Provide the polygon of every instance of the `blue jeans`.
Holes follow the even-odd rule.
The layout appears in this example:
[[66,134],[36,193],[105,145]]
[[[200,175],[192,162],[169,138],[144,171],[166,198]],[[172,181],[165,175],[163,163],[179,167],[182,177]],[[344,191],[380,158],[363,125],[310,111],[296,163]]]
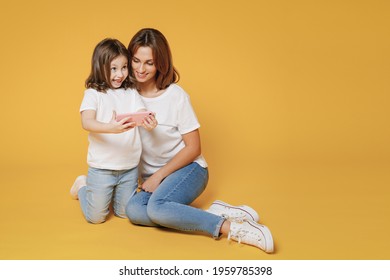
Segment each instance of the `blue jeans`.
[[79,190],[78,195],[82,211],[87,221],[91,223],[101,223],[105,221],[108,214],[111,201],[113,206],[114,214],[122,218],[126,218],[125,209],[130,197],[136,190],[138,186],[138,171],[137,167],[129,170],[108,170],[89,167],[87,179],[87,186],[83,187]]
[[198,231],[207,233],[215,238],[220,237],[220,229],[224,221],[224,218],[196,208],[189,206],[204,190],[208,181],[208,170],[195,163],[191,163],[166,177],[152,194],[141,190],[130,199],[126,209],[126,213],[130,221],[134,224],[149,226],[160,226],[185,231]]

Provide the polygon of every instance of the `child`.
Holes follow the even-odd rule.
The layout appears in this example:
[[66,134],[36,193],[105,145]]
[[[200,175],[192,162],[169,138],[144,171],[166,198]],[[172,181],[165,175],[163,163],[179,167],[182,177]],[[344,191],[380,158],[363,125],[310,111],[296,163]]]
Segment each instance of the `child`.
[[[104,222],[109,212],[109,207],[112,201],[115,216],[126,218],[125,207],[130,197],[137,188],[138,171],[137,167],[141,153],[141,143],[139,133],[134,122],[129,122],[129,117],[116,122],[116,114],[145,110],[144,104],[134,90],[128,89],[130,82],[128,74],[128,50],[119,40],[106,38],[95,47],[93,54],[91,72],[86,81],[86,90],[80,109],[83,129],[89,131],[88,166],[88,175],[77,177],[70,191],[72,198],[79,199],[82,211],[87,221],[94,224]],[[142,125],[146,130],[150,130],[156,126],[156,121],[153,116],[146,118]]]

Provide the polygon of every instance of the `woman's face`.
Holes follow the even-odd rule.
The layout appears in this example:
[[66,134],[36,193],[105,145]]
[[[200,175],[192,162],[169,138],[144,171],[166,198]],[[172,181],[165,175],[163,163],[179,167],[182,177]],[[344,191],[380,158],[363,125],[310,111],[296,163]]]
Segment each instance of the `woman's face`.
[[152,49],[149,47],[139,47],[137,51],[135,53],[132,59],[131,65],[134,76],[139,83],[142,83],[155,82],[155,77],[157,70],[154,63],[153,58]]

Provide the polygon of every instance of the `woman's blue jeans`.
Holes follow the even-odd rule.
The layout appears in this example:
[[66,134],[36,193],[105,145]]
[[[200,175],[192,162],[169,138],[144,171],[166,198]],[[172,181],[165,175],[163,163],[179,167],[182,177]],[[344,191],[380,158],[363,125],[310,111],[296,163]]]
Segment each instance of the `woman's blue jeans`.
[[185,231],[198,231],[207,233],[215,238],[220,237],[220,229],[225,219],[200,209],[189,206],[204,190],[208,181],[208,169],[202,167],[196,163],[191,163],[166,177],[152,194],[141,190],[130,199],[126,209],[126,213],[130,221],[134,224],[149,226],[160,226]]
[[108,170],[89,167],[87,179],[87,186],[83,187],[79,190],[78,195],[82,211],[87,221],[91,223],[101,223],[105,221],[109,211],[110,204],[112,203],[114,214],[122,218],[126,218],[125,208],[130,198],[137,188],[138,184],[138,169],[134,168],[129,170]]

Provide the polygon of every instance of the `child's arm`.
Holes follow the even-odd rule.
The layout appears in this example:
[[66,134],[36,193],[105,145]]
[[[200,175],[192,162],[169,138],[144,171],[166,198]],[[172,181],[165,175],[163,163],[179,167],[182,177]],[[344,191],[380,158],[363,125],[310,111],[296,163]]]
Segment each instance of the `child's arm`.
[[86,110],[81,112],[82,127],[86,130],[90,132],[99,133],[121,133],[129,130],[135,127],[135,122],[124,123],[129,120],[129,117],[125,118],[118,122],[116,120],[116,114],[113,110],[113,116],[109,123],[103,123],[96,120],[96,110]]

